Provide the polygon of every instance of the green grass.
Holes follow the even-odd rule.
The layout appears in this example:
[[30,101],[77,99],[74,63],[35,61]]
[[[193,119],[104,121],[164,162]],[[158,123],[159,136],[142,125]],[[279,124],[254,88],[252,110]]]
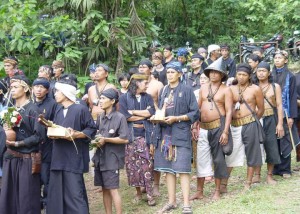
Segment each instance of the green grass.
[[[264,164],[262,168],[262,180],[260,184],[254,184],[250,191],[243,193],[244,182],[246,177],[246,167],[235,168],[229,180],[228,189],[228,194],[222,195],[221,200],[214,202],[210,201],[214,188],[214,184],[210,183],[205,185],[205,199],[192,202],[193,212],[196,214],[216,214],[220,213],[225,214],[251,214],[271,214],[300,213],[300,174],[295,172],[291,178],[285,179],[279,176],[274,177],[278,182],[275,186],[270,186],[265,183],[266,175],[266,164]],[[143,196],[145,200],[136,204],[132,202],[135,192],[134,188],[128,186],[124,169],[121,173],[121,186],[120,191],[123,202],[123,213],[128,214],[140,213],[144,214],[148,214],[154,213],[160,209],[167,201],[167,192],[164,178],[161,179],[161,195],[157,200],[157,205],[154,207],[149,207],[147,204],[145,195]],[[86,180],[89,197],[90,208],[91,214],[105,213],[102,201],[102,193],[95,193],[93,185],[91,183],[92,179],[91,175],[86,175]],[[178,208],[172,213],[181,213],[182,199],[179,182],[178,180],[177,191],[177,198]],[[191,183],[191,195],[196,191],[196,182],[194,179]],[[299,166],[300,164],[295,162],[295,158],[292,158],[293,165]]]

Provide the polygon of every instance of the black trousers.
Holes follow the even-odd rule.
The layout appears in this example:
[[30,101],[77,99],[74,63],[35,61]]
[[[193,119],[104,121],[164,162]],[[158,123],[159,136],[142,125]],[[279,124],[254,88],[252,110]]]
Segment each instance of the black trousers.
[[284,174],[291,174],[291,155],[289,155],[289,156],[285,158],[281,155],[280,158],[281,158],[281,162],[280,164],[276,164],[274,167],[273,172],[274,175],[280,175],[282,176]]
[[79,173],[74,173],[65,171],[57,170],[51,170],[50,175],[50,179],[48,192],[47,205],[47,214],[89,214],[88,200],[83,177],[83,174]]
[[43,185],[43,202],[46,203],[46,199],[47,199],[49,183],[50,175],[50,167],[51,163],[46,162],[42,162],[41,173],[41,185]]

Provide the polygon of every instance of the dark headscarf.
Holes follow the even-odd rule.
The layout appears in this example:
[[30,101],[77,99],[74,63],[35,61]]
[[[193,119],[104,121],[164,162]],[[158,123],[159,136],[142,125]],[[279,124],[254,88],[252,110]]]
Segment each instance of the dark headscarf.
[[252,74],[252,70],[250,65],[246,63],[242,63],[238,65],[236,69],[237,72],[242,71],[248,73],[250,76]]
[[204,57],[202,55],[195,53],[197,54],[193,54],[191,58],[192,59],[197,58],[203,61],[204,61]]
[[119,96],[118,92],[114,89],[110,88],[110,89],[105,90],[100,94],[112,100],[113,99],[115,100],[115,104],[118,102]]
[[36,79],[35,79],[32,85],[33,86],[37,85],[41,85],[47,89],[49,89],[50,85],[50,82],[45,78],[38,78]]
[[152,68],[153,67],[152,62],[148,59],[144,59],[140,61],[139,65],[146,65],[150,68]]
[[269,71],[270,71],[270,67],[269,63],[268,63],[264,61],[263,61],[259,63],[257,67],[257,69],[260,68],[264,68],[268,70]]

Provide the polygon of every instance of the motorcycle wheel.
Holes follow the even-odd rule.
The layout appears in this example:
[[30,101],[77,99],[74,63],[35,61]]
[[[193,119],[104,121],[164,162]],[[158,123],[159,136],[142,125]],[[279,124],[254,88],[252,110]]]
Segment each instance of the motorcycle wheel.
[[252,53],[250,52],[246,52],[242,57],[243,64],[244,63],[248,63],[248,59],[250,54]]

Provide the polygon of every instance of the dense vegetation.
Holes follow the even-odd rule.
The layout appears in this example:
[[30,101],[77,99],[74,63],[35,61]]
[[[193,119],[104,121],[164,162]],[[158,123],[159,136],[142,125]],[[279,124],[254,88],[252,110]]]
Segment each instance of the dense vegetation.
[[77,73],[85,76],[89,64],[93,62],[107,62],[114,71],[119,72],[134,64],[141,58],[148,55],[148,48],[153,40],[159,40],[162,45],[168,43],[177,47],[184,46],[187,40],[195,48],[213,43],[229,43],[236,52],[240,36],[244,34],[257,40],[265,40],[271,37],[274,33],[279,32],[283,34],[286,40],[290,37],[293,31],[300,28],[300,1],[287,0],[157,0],[22,0],[6,0],[0,6],[0,54],[2,58],[8,55],[16,55],[20,61],[20,67],[25,70],[29,77],[35,76],[38,67],[43,64],[48,64],[56,58],[65,60],[68,71]]

